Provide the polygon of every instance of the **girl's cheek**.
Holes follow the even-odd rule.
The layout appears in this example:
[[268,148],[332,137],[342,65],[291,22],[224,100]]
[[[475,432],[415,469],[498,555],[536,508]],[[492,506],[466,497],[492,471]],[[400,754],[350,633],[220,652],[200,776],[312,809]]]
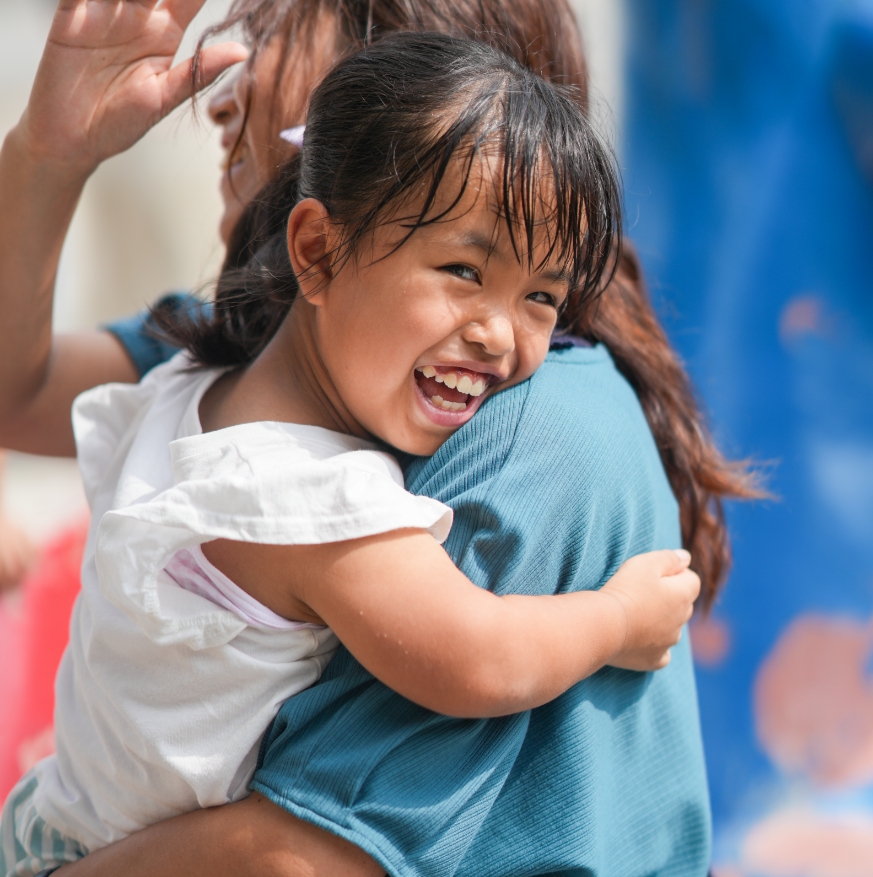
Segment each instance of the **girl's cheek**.
[[525,341],[519,348],[519,369],[528,377],[535,373],[544,362],[549,351],[553,328],[546,332],[540,327],[539,331]]

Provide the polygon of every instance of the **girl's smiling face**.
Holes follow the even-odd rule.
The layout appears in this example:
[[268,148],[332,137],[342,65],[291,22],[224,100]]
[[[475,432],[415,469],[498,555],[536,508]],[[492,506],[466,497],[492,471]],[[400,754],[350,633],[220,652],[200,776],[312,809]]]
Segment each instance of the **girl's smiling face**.
[[310,199],[297,206],[289,223],[289,248],[303,294],[291,311],[311,325],[311,344],[329,397],[349,431],[370,434],[401,450],[418,455],[432,454],[459,427],[470,420],[487,396],[528,379],[544,360],[559,311],[569,292],[560,264],[541,263],[547,245],[544,234],[531,258],[519,261],[484,174],[477,185],[472,177],[463,198],[443,220],[421,227],[397,249],[405,231],[400,221],[379,225],[364,252],[354,254],[336,273],[327,267],[332,245],[322,233],[328,221],[321,203]]
[[215,384],[200,411],[218,425],[268,419],[311,425],[381,440],[408,453],[430,455],[493,394],[529,378],[545,358],[559,312],[571,291],[581,299],[594,295],[609,266],[620,225],[619,192],[611,158],[570,93],[553,87],[491,46],[441,35],[409,33],[383,38],[337,63],[311,95],[303,150],[286,164],[247,216],[249,239],[222,276],[210,325],[184,327],[187,345],[202,364],[243,363],[246,367]]

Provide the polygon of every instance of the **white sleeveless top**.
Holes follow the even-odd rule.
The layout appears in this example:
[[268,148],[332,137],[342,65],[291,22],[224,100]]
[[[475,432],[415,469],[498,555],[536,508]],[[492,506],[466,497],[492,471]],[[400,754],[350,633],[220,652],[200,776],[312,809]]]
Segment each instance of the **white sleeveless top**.
[[199,401],[222,370],[194,371],[182,353],[135,385],[106,385],[84,393],[74,403],[73,418],[81,470],[93,517],[82,567],[82,591],[74,608],[70,641],[56,680],[56,754],[37,765],[36,810],[46,822],[93,850],[170,816],[245,798],[262,735],[283,701],[316,682],[336,648],[337,640],[327,628],[303,624],[253,624],[249,610],[270,612],[255,601],[244,610],[181,585],[164,569],[177,552],[196,552],[201,543],[219,538],[270,544],[316,544],[347,540],[403,528],[426,529],[443,542],[451,525],[451,511],[439,502],[407,493],[396,460],[362,440],[316,427],[270,422],[243,424],[203,435],[198,418]]

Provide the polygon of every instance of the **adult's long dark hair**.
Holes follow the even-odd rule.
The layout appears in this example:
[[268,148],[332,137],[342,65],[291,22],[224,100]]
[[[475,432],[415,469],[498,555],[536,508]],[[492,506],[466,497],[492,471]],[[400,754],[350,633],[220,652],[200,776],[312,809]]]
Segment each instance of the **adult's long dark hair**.
[[[569,308],[562,319],[562,326],[607,345],[619,369],[636,391],[656,441],[680,510],[684,546],[690,550],[702,582],[701,605],[709,607],[730,570],[731,550],[722,512],[724,499],[758,497],[759,493],[746,465],[727,461],[714,443],[704,421],[685,370],[662,329],[649,300],[638,263],[631,248],[625,245],[612,282],[607,286],[595,307]],[[335,21],[340,52],[353,50],[391,32],[416,30],[437,31],[491,42],[547,80],[576,86],[583,109],[587,107],[585,55],[579,30],[567,0],[234,0],[224,21],[205,36],[240,27],[253,50],[252,60],[267,43],[280,43],[284,61],[292,44],[310,37],[323,16]],[[228,256],[231,267],[248,246],[247,237],[262,225],[253,215],[257,206],[238,226]],[[285,71],[281,63],[276,82],[281,82]]]
[[655,439],[667,475],[679,505],[683,545],[693,554],[693,567],[701,577],[700,607],[708,612],[730,568],[731,548],[724,517],[723,499],[749,499],[767,496],[747,462],[727,460],[717,447],[704,420],[691,383],[679,357],[670,344],[650,302],[635,249],[625,241],[612,281],[596,301],[569,307],[561,319],[562,325],[571,332],[607,346],[617,367],[636,392]]

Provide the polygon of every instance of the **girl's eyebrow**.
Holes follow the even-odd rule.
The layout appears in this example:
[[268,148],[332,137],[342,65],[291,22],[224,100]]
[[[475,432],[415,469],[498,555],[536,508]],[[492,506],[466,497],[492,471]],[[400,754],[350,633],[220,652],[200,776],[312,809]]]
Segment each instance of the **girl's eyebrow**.
[[471,231],[456,239],[456,243],[462,246],[475,248],[480,250],[488,257],[495,256],[501,260],[506,258],[505,254],[500,251],[496,242],[490,238],[475,232]]
[[555,283],[564,283],[569,284],[570,279],[568,272],[564,269],[547,269],[543,270],[539,270],[535,272],[538,276]]

